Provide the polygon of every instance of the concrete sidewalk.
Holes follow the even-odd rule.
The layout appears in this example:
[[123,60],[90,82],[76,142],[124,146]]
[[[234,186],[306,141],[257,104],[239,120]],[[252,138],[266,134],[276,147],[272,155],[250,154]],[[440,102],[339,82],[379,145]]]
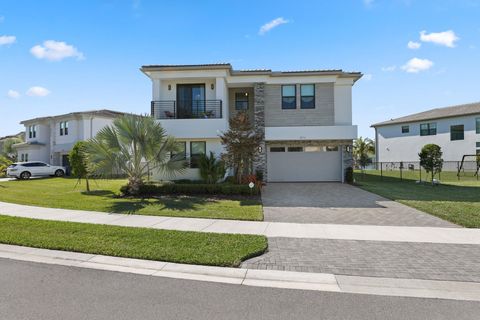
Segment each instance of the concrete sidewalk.
[[155,216],[131,215],[73,210],[36,207],[0,202],[0,215],[4,215],[46,220],[64,221],[123,226],[188,231],[192,231],[235,234],[250,234],[263,235],[269,237],[351,240],[406,242],[444,243],[453,244],[480,244],[480,229],[450,228],[422,227],[378,226],[364,225],[307,224],[272,222],[243,221],[212,219],[184,218]]
[[142,275],[215,282],[237,285],[321,291],[378,295],[410,297],[433,298],[474,301],[480,301],[480,283],[452,281],[438,281],[411,279],[399,279],[368,277],[346,276],[323,273],[311,273],[265,270],[259,270],[228,268],[180,264],[156,261],[134,259],[52,250],[0,244],[0,258],[48,264],[61,265],[70,267],[83,268],[138,274]]

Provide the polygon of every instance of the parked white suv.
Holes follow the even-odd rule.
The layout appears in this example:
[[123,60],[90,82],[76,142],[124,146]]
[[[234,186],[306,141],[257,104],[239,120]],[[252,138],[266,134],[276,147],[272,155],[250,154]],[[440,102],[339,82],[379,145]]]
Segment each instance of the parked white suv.
[[33,161],[28,162],[23,162],[15,163],[11,165],[7,168],[7,176],[12,177],[19,179],[28,179],[33,176],[55,176],[59,177],[64,176],[66,171],[65,167],[59,166],[54,166],[47,164],[43,162]]

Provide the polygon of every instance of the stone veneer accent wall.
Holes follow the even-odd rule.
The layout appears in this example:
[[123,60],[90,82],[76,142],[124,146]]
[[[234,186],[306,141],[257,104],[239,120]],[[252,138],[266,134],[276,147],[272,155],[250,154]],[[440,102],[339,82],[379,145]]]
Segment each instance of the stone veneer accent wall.
[[[254,83],[254,127],[256,132],[261,134],[264,138],[265,132],[265,83]],[[267,181],[267,177],[266,152],[267,154],[265,139],[261,144],[261,151],[258,155],[254,161],[254,171],[262,171],[264,176],[264,180]]]

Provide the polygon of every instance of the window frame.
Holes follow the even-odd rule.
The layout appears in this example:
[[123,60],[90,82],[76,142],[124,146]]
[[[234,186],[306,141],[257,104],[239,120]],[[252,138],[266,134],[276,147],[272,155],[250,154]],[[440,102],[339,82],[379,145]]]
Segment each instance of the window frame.
[[[249,93],[247,92],[235,92],[235,110],[238,111],[245,111],[249,109]],[[239,107],[238,104],[239,102],[247,104],[246,105],[246,107]],[[239,100],[238,98],[240,97],[246,100]]]
[[304,147],[302,146],[288,146],[287,148],[287,152],[293,152],[295,153],[300,152],[304,152]]
[[[465,139],[465,132],[464,125],[462,124],[458,124],[456,125],[451,125],[450,128],[450,141],[461,141]],[[454,132],[453,131],[454,127],[461,127],[462,129],[460,134],[460,131]]]
[[[421,123],[420,126],[420,136],[427,136],[436,135],[437,133],[437,127],[436,122],[430,122],[428,123]],[[422,126],[427,126],[427,128],[422,130]],[[426,134],[424,131],[426,130]],[[433,127],[435,128],[432,128]]]
[[31,125],[27,128],[29,128],[29,138],[36,138],[36,125]]
[[407,125],[402,125],[401,128],[401,133],[404,134],[409,133],[409,127],[411,126]]
[[[289,84],[287,85],[282,85],[281,88],[281,98],[282,110],[293,110],[297,109],[297,86],[294,84]],[[293,87],[294,89],[294,95],[292,96],[284,96],[284,91],[283,93],[284,87]],[[289,98],[289,99],[293,98],[293,102],[290,102],[290,103],[284,101],[285,98]],[[287,103],[290,104],[294,105],[292,106],[286,106]]]
[[200,161],[194,157],[198,157],[202,155],[202,153],[195,153],[197,154],[192,153],[194,143],[202,143],[204,147],[204,151],[203,155],[207,154],[206,153],[206,141],[190,141],[190,168],[199,168],[199,165],[197,161]]
[[480,117],[479,117],[475,119],[476,121],[476,134],[480,134]]
[[[185,141],[176,141],[176,144],[183,144],[183,157],[175,160],[186,160],[187,158],[187,151],[186,146],[187,148],[187,142]],[[171,152],[170,154],[170,158],[174,158],[177,155],[182,153],[180,152]]]
[[[316,88],[314,83],[312,84],[300,84],[300,108],[303,109],[315,109],[315,98],[316,100],[315,90]],[[306,96],[302,95],[302,87],[304,86],[312,86],[313,88],[313,95],[311,96]],[[304,103],[303,99],[304,97],[308,98],[312,98],[312,105],[310,106],[305,106]]]

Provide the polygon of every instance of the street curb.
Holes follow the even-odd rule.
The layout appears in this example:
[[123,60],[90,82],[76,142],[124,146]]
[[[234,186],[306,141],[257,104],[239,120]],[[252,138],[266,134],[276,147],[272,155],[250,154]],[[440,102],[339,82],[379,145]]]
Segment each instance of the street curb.
[[268,270],[246,269],[180,264],[167,262],[135,259],[35,248],[0,244],[0,258],[40,263],[118,272],[181,279],[260,287],[307,290],[346,293],[423,298],[431,298],[472,301],[480,301],[480,283],[472,282],[446,281],[350,276],[321,273],[314,273]]

